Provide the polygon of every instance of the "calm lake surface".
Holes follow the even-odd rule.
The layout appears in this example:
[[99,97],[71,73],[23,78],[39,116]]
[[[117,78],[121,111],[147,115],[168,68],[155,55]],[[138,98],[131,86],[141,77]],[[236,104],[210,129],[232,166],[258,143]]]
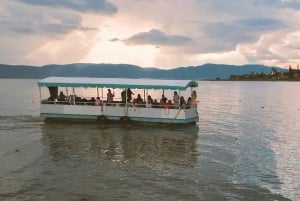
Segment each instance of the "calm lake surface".
[[114,125],[100,126],[96,124],[54,123],[45,123],[39,116],[39,91],[35,80],[10,80],[2,79],[0,83],[0,200],[10,201],[37,200],[141,200],[300,200],[300,82],[199,82],[198,93],[200,122],[196,126],[180,127],[168,127],[137,125]]

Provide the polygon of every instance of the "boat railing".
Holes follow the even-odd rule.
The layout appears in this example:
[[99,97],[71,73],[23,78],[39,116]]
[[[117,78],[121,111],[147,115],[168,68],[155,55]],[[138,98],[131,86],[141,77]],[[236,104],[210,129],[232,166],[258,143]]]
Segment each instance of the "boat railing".
[[[154,104],[145,103],[138,103],[140,104],[130,102],[126,104],[127,103],[125,103],[121,101],[116,101],[110,102],[104,101],[99,105],[95,105],[95,102],[87,101],[69,101],[63,100],[65,101],[53,100],[48,100],[46,99],[41,101],[41,104],[45,104],[64,105],[72,105],[89,106],[93,106],[97,107],[101,106],[108,107],[126,107],[127,104],[127,108],[128,107],[147,108],[151,108],[170,109],[180,109],[173,104],[162,104],[158,103]],[[185,107],[185,109],[188,109],[188,107]]]

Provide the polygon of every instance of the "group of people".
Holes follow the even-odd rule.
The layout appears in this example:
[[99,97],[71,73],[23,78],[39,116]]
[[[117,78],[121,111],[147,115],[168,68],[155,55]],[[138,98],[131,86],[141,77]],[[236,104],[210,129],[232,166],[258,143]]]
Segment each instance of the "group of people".
[[[196,91],[192,91],[192,93],[190,97],[188,97],[187,102],[184,97],[185,96],[179,96],[177,92],[178,91],[174,91],[173,99],[172,100],[168,100],[163,93],[159,103],[156,99],[154,101],[151,96],[152,95],[148,95],[147,99],[147,103],[154,106],[161,106],[165,108],[176,108],[176,109],[180,108],[184,108],[197,107],[197,103],[196,98],[197,98]],[[131,102],[131,99],[133,104],[138,106],[139,105],[146,104],[139,93],[136,98],[132,99],[132,95],[134,95],[134,93],[128,88],[127,90],[123,90],[121,93],[121,98],[123,103],[125,103],[127,97],[127,102]],[[108,89],[106,101],[109,104],[114,102],[114,93],[111,92],[111,89]],[[96,106],[98,106],[102,105],[102,101],[101,101],[100,97],[95,98],[91,98]],[[61,91],[58,97],[58,101],[66,101],[68,97],[64,95],[62,91]]]
[[178,109],[179,108],[184,108],[197,107],[197,103],[196,98],[197,98],[196,91],[193,91],[190,97],[188,97],[187,102],[184,97],[185,96],[179,96],[177,92],[178,91],[174,91],[173,100],[173,104],[171,100],[167,100],[163,93],[161,100],[160,98],[160,104],[167,106],[165,107],[170,107]]
[[[173,103],[172,100],[167,99],[163,93],[162,96],[159,102],[157,102],[156,98],[154,101],[151,96],[152,95],[148,95],[147,99],[147,103],[155,107],[158,106],[168,108],[176,108],[176,109],[180,108],[184,108],[197,107],[197,96],[196,91],[192,91],[192,93],[190,97],[188,97],[187,102],[184,97],[185,96],[179,96],[177,91],[174,91],[173,99]],[[125,102],[126,98],[126,90],[127,92],[127,102],[131,102],[133,93],[130,89],[129,89],[122,91],[122,95],[121,93],[122,98],[122,102]],[[144,102],[140,94],[137,94],[137,97],[133,99],[132,103],[137,106],[144,104],[145,104],[145,100]]]
[[[97,106],[98,106],[102,105],[102,101],[101,101],[100,97],[96,97],[96,100],[93,96],[90,100],[84,99],[86,98],[80,99],[82,98],[75,96],[77,95],[71,95],[67,97],[63,92],[62,90],[59,95],[57,97],[57,101],[62,102],[70,102],[74,100],[76,102],[92,103]],[[114,94],[112,93],[110,89],[108,89],[107,98],[107,103],[112,103],[113,101]]]

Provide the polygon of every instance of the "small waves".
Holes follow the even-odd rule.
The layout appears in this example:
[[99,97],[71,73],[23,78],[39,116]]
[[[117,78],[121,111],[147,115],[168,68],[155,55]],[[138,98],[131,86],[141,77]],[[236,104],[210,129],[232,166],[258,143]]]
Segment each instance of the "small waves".
[[0,115],[0,121],[16,121],[29,122],[33,122],[42,121],[43,119],[43,118],[39,116],[27,115],[19,115],[13,116],[15,115],[7,116]]
[[43,118],[36,116],[24,115],[22,116],[0,116],[0,131],[3,130],[13,130],[17,129],[19,130],[31,128],[35,127],[44,123],[43,120]]
[[[243,200],[297,200],[299,196],[299,147],[300,120],[298,87],[278,84],[275,91],[271,84],[239,82],[202,82],[198,93],[200,120],[196,127],[164,127],[148,125],[104,125],[63,122],[59,123],[45,123],[38,115],[38,103],[30,101],[16,106],[9,102],[3,105],[11,105],[10,109],[2,106],[0,118],[0,197],[9,200],[79,200],[83,198],[94,200]],[[277,94],[277,87],[282,94]],[[290,93],[294,97],[287,98]],[[31,100],[31,95],[25,100]]]

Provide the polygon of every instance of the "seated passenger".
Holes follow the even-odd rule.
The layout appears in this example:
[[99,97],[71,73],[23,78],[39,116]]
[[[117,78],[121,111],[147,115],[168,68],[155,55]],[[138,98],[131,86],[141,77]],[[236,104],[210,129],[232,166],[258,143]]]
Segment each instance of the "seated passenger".
[[101,102],[100,97],[97,97],[95,103],[96,106],[100,106],[101,104]]
[[181,96],[180,99],[180,108],[183,109],[186,107],[186,102],[183,96]]
[[75,95],[75,100],[76,104],[77,104],[81,105],[82,104],[82,100],[81,97]]
[[161,100],[160,98],[160,104],[162,105],[166,104],[167,100],[167,99],[164,95],[163,93]]
[[55,101],[55,97],[51,96],[47,99],[47,100],[51,102]]
[[153,100],[151,96],[149,94],[147,100],[148,104],[153,104]]
[[190,108],[191,106],[191,97],[189,97],[187,101],[187,105],[186,108]]
[[74,102],[76,102],[78,98],[76,95],[69,95],[67,99],[67,100],[69,103],[70,104],[74,104]]
[[58,101],[65,101],[66,100],[66,96],[64,95],[62,91],[61,91],[58,97]]
[[82,100],[82,104],[87,105],[87,99],[86,98],[82,98],[81,102]]
[[136,104],[140,105],[143,104],[143,99],[142,99],[140,94],[138,94],[136,100]]
[[161,106],[157,101],[155,98],[152,105],[153,108],[160,108]]
[[170,101],[169,99],[166,105],[167,108],[170,109],[174,109],[175,107],[172,103],[171,99]]

